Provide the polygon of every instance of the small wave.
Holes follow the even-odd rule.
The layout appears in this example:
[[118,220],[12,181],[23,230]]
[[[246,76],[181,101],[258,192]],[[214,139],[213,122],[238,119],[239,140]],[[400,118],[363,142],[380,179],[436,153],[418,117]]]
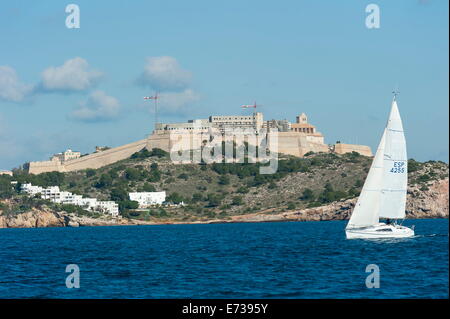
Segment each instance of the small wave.
[[429,237],[449,237],[449,234],[424,234],[420,235],[415,235],[414,238]]

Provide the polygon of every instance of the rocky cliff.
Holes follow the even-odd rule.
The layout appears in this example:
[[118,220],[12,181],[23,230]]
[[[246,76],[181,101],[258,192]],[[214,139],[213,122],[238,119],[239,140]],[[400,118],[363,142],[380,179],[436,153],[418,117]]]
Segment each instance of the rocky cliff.
[[[406,214],[406,218],[410,219],[427,218],[449,218],[449,179],[447,178],[442,180],[432,181],[427,184],[427,190],[421,190],[416,186],[408,188]],[[286,221],[310,221],[333,220],[340,220],[349,219],[349,218],[358,198],[354,198],[344,201],[339,201],[323,206],[300,210],[295,210],[278,213],[275,211],[265,211],[247,215],[233,216],[232,220],[236,222]]]
[[27,212],[15,215],[5,215],[0,211],[0,228],[21,228],[44,227],[62,227],[67,226],[69,222],[69,218],[62,213],[43,210],[32,209],[32,210]]

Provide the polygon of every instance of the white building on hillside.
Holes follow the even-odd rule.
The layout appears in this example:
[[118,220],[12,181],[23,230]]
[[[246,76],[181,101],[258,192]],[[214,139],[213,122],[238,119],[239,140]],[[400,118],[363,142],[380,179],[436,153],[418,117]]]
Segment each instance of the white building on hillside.
[[118,204],[113,201],[98,201],[96,210],[100,211],[104,213],[107,213],[114,217],[117,217],[119,214],[119,209]]
[[62,198],[61,199],[61,203],[68,204],[76,205],[80,206],[82,205],[82,201],[83,199],[81,195],[71,194],[73,193],[67,192],[70,194],[68,194]]
[[42,189],[42,190],[41,194],[43,199],[50,199],[51,196],[55,194],[60,192],[60,190],[58,186],[50,186],[50,187]]
[[30,183],[26,183],[21,185],[21,190],[26,193],[32,196],[33,196],[39,193],[43,194],[43,188],[39,186],[34,186]]
[[93,209],[97,206],[97,199],[95,198],[82,198],[80,206],[84,207],[84,208],[92,210]]
[[136,201],[139,203],[139,207],[142,208],[148,207],[154,205],[161,205],[165,202],[166,198],[166,193],[167,192],[164,191],[160,192],[135,192],[129,193],[129,197],[131,201]]
[[56,203],[64,203],[66,202],[66,198],[72,195],[72,193],[65,191],[60,191],[58,192],[53,192],[48,195],[47,195],[46,199],[48,199]]
[[21,190],[26,193],[32,196],[37,194],[41,194],[41,198],[50,200],[55,203],[64,204],[70,204],[80,206],[87,210],[108,214],[116,218],[119,214],[119,209],[118,204],[113,201],[99,201],[95,198],[84,198],[80,195],[77,195],[70,192],[65,191],[61,191],[58,186],[52,186],[45,188],[38,186],[33,186],[31,183],[21,184]]

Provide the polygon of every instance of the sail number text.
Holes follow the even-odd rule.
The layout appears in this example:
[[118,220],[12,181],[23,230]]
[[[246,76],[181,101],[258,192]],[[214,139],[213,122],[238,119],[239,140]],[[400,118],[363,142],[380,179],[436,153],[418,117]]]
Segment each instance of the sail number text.
[[404,173],[406,167],[405,162],[394,162],[394,164],[390,171],[392,173]]

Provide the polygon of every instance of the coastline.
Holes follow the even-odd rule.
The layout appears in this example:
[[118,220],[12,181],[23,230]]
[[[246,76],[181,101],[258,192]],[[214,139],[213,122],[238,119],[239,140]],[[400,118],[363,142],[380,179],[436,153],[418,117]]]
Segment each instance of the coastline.
[[[357,198],[353,198],[342,202],[334,202],[329,205],[299,210],[294,210],[278,212],[275,209],[265,210],[259,212],[240,215],[229,216],[226,218],[218,218],[203,220],[196,220],[186,221],[174,220],[148,221],[122,218],[117,220],[110,219],[83,217],[77,216],[63,212],[35,211],[19,214],[14,218],[10,218],[0,215],[0,228],[34,228],[57,227],[87,227],[110,226],[131,226],[154,225],[174,225],[207,224],[246,223],[281,222],[306,221],[319,221],[348,220]],[[440,212],[407,212],[406,219],[449,219],[448,207]]]
[[[0,209],[0,228],[28,228],[51,227],[72,227],[95,226],[165,225],[174,224],[203,224],[226,223],[257,222],[309,221],[348,220],[358,198],[356,197],[351,199],[336,201],[326,205],[310,208],[287,210],[280,208],[264,209],[254,213],[231,215],[222,218],[184,219],[163,219],[147,221],[143,220],[122,218],[118,219],[106,218],[95,218],[77,215],[63,211],[53,211],[49,208],[41,209],[34,208],[26,212],[18,214],[4,215]],[[406,212],[406,219],[449,218],[449,179],[447,178],[435,182],[430,185],[428,190],[421,191],[416,187],[412,187],[408,190]]]

